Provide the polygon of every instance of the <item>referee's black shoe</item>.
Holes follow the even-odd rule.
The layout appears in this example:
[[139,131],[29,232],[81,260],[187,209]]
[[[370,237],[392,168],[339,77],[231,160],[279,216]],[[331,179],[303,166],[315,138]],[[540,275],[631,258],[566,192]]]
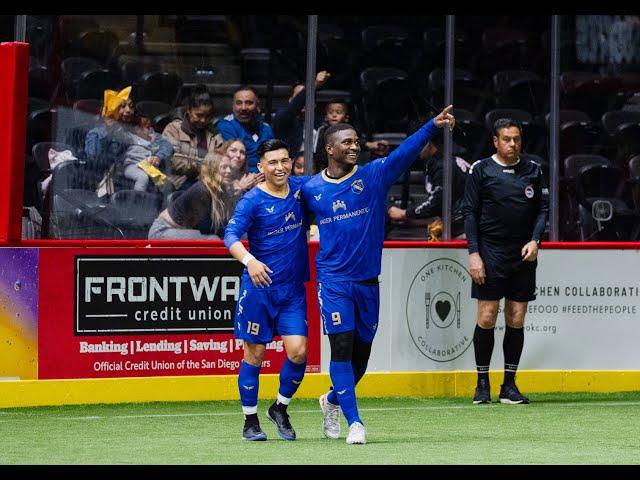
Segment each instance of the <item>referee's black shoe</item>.
[[490,385],[489,380],[484,378],[477,379],[478,380],[473,401],[474,404],[491,404],[490,389]]
[[521,394],[514,382],[513,384],[502,384],[499,396],[499,402],[506,404],[528,404],[530,403],[528,398]]
[[296,439],[296,434],[289,420],[289,416],[285,409],[278,408],[275,402],[269,408],[267,412],[267,418],[273,422],[276,425],[278,434],[282,439],[292,441]]

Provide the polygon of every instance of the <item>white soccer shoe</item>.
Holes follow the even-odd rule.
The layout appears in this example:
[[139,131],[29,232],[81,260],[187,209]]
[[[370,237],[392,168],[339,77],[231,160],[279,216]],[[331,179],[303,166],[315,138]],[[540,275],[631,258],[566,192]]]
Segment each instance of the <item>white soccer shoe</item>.
[[349,428],[349,432],[345,442],[348,444],[366,444],[366,429],[362,424],[358,422],[354,422]]
[[341,430],[339,415],[340,417],[340,407],[329,402],[327,399],[328,394],[324,394],[318,398],[323,415],[323,432],[326,438],[335,439],[339,438]]

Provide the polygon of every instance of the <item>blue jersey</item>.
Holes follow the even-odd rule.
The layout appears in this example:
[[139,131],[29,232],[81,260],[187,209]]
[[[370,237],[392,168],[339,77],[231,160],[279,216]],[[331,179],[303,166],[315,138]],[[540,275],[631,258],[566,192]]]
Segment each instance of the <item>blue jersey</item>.
[[320,248],[316,257],[317,277],[319,282],[336,281],[359,281],[377,277],[380,273],[386,214],[386,195],[389,188],[414,161],[428,141],[440,132],[432,119],[404,141],[387,157],[381,158],[362,166],[357,166],[347,175],[339,179],[329,179],[324,171],[316,175],[302,187],[303,198],[308,209],[315,214],[320,234]]
[[[251,252],[257,259],[268,266],[274,272],[269,274],[272,281],[272,286],[309,281],[309,264],[306,231],[308,226],[300,196],[301,185],[311,177],[290,177],[288,181],[289,185],[289,192],[285,199],[272,195],[257,187],[253,188],[240,199],[225,231],[224,242],[228,249],[247,232]],[[244,276],[248,275],[245,267]]]

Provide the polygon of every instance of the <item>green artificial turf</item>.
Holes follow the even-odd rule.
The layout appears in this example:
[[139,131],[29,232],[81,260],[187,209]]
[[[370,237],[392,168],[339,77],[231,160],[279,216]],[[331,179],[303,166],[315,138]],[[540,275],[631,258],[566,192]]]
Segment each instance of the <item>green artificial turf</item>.
[[298,438],[294,443],[281,440],[264,414],[270,402],[260,401],[259,415],[263,429],[270,439],[265,442],[245,442],[241,440],[243,419],[238,401],[69,406],[0,410],[0,464],[636,464],[640,463],[640,392],[610,394],[532,394],[530,405],[474,405],[467,398],[392,398],[359,400],[360,413],[368,432],[368,443],[364,445],[345,445],[346,426],[342,418],[342,437],[337,440],[324,439],[321,428],[321,414],[316,400],[294,399],[288,410]]

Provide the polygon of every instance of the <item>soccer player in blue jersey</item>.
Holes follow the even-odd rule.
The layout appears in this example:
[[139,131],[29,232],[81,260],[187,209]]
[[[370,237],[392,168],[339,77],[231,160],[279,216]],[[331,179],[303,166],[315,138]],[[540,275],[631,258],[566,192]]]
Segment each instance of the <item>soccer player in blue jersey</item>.
[[[243,433],[243,440],[267,440],[266,434],[261,430],[257,414],[259,375],[267,344],[276,335],[281,335],[287,356],[280,372],[280,384],[276,400],[267,411],[267,418],[275,423],[279,436],[286,440],[295,440],[296,434],[290,423],[287,407],[301,382],[305,373],[307,342],[306,298],[304,284],[309,278],[308,252],[306,232],[307,226],[300,197],[300,188],[309,177],[291,177],[292,164],[287,144],[277,138],[263,142],[259,148],[259,169],[266,179],[244,195],[239,201],[225,232],[224,241],[232,256],[245,265],[240,288],[240,295],[236,309],[235,337],[244,340],[244,359],[239,370],[238,385],[245,422]],[[251,253],[246,250],[240,239],[247,232]]]
[[339,410],[343,412],[350,428],[345,442],[352,444],[366,444],[366,431],[358,412],[354,387],[365,373],[378,322],[379,306],[379,292],[378,277],[380,273],[386,211],[386,195],[389,188],[412,163],[426,144],[439,133],[438,128],[444,127],[453,128],[455,120],[451,112],[453,106],[449,106],[409,137],[388,156],[361,166],[356,165],[361,148],[356,131],[351,125],[340,123],[327,128],[325,135],[328,166],[302,187],[302,195],[307,208],[315,214],[320,232],[320,248],[316,259],[319,305],[324,332],[328,335],[331,348],[330,373],[333,389],[320,397],[320,405],[324,414],[323,429],[326,438],[338,438],[340,433]]

